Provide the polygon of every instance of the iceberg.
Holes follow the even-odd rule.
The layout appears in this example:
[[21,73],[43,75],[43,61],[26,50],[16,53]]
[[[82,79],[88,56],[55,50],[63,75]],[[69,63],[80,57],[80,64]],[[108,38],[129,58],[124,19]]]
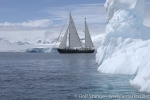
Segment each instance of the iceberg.
[[105,36],[100,45],[98,49],[97,48],[96,60],[99,66],[98,70],[103,73],[116,74],[136,75],[136,77],[135,78],[130,80],[130,84],[138,89],[139,91],[144,92],[150,92],[150,63],[150,52],[149,54],[150,46],[150,27],[144,25],[143,23],[145,12],[145,0],[106,0],[106,2],[104,6],[107,12],[107,23]]
[[37,47],[39,48],[32,48],[26,49],[26,52],[33,53],[57,53],[58,52],[56,48],[41,48]]

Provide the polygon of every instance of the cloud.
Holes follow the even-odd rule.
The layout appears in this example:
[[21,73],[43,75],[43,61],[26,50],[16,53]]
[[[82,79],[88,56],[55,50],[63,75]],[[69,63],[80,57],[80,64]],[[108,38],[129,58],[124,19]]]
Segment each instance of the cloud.
[[15,27],[13,26],[24,27],[48,27],[51,23],[52,25],[52,21],[49,19],[43,19],[39,20],[30,20],[26,22],[18,23],[12,23],[8,22],[0,23],[0,26],[4,26],[3,27],[7,26],[11,26]]
[[[69,13],[71,11],[77,30],[80,36],[84,36],[83,29],[84,31],[84,20],[85,16],[87,18],[87,22],[91,36],[94,36],[100,33],[104,33],[105,29],[106,14],[103,4],[82,4],[78,5],[74,5],[59,7],[51,7],[47,8],[44,10],[42,10],[42,14],[44,12],[50,15],[45,19],[34,20],[30,20],[23,22],[15,22],[17,23],[6,22],[0,23],[0,36],[1,38],[5,38],[11,40],[25,40],[29,39],[30,41],[35,40],[38,38],[46,38],[45,36],[53,40],[54,39],[58,36]],[[62,35],[65,33],[67,26],[66,24],[65,27],[62,33]],[[44,35],[47,33],[48,33],[48,35]]]

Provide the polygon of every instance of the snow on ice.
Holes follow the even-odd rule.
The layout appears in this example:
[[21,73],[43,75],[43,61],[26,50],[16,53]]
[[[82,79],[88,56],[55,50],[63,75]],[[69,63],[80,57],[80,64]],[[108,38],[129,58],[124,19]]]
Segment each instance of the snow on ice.
[[136,74],[136,77],[132,80],[130,80],[130,84],[135,87],[140,91],[145,92],[150,92],[150,51],[149,53],[150,47],[150,27],[145,26],[144,27],[143,22],[145,11],[145,0],[106,0],[105,6],[107,13],[107,23],[105,37],[102,42],[98,49],[97,48],[96,60],[99,65],[99,66],[98,70],[104,73],[117,74],[122,74],[131,75]]

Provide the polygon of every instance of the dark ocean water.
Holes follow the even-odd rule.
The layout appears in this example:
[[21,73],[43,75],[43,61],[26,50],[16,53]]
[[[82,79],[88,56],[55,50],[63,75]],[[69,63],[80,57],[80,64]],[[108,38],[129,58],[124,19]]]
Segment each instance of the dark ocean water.
[[[69,54],[47,53],[0,53],[0,100],[94,100],[101,100],[100,96],[117,95],[128,95],[141,94],[134,88],[129,84],[129,80],[133,78],[134,76],[119,75],[115,75],[103,74],[97,71],[98,66],[95,60],[95,54]],[[111,98],[106,97],[102,100],[116,100]],[[132,98],[130,99],[122,99],[124,100],[138,100]],[[117,100],[121,100],[121,99],[117,99]],[[140,99],[143,100],[145,99]]]

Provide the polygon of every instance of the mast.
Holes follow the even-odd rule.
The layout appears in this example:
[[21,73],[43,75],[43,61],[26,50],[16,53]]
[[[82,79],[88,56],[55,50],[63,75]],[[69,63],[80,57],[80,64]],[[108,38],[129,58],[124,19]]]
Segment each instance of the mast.
[[[68,43],[69,45],[68,45],[70,49],[70,35],[69,33],[69,37],[68,35],[69,39],[68,37]],[[71,13],[71,12],[70,10],[69,17],[70,15],[69,20],[69,25],[70,25]],[[70,30],[68,30],[69,32],[70,33]],[[69,29],[69,26],[68,27]]]
[[86,18],[85,16],[84,23],[84,27],[85,39],[85,49],[86,47]]
[[94,47],[93,43],[91,39],[91,38],[88,27],[86,21],[86,17],[85,19],[85,48],[88,47]]
[[[70,47],[70,34],[67,35],[69,35],[68,38],[69,39],[68,43],[69,49]],[[69,30],[68,29],[68,31],[69,31]]]

